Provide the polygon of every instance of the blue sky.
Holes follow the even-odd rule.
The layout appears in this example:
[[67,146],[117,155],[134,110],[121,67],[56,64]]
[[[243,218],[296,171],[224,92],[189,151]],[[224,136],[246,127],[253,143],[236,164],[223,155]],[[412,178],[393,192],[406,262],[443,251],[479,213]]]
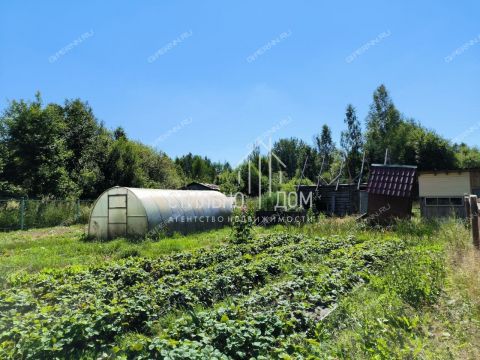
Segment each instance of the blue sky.
[[336,141],[342,128],[346,104],[353,103],[363,124],[375,87],[384,82],[400,111],[448,138],[460,138],[470,145],[478,145],[480,136],[480,29],[478,1],[447,2],[429,1],[328,1],[243,1],[234,3],[225,1],[3,1],[0,5],[0,109],[5,108],[8,99],[32,99],[36,90],[41,91],[44,102],[62,102],[66,98],[80,98],[89,102],[98,118],[109,128],[123,126],[131,138],[155,145],[173,157],[190,152],[208,156],[215,160],[227,160],[234,164],[247,153],[247,146],[260,136],[271,133],[272,139],[294,136],[309,142],[324,122],[331,126]]

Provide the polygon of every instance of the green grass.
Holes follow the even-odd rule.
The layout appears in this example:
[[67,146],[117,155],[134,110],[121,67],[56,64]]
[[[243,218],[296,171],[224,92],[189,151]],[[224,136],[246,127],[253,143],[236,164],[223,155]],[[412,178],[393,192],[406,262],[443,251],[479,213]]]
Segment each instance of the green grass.
[[[106,242],[84,241],[85,226],[81,225],[74,225],[67,227],[57,227],[8,232],[0,232],[0,285],[4,283],[9,276],[23,272],[36,272],[46,268],[55,268],[76,265],[87,266],[130,256],[148,257],[152,258],[177,252],[206,247],[210,248],[225,242],[232,231],[228,228],[183,236],[176,234],[172,237],[155,241],[150,240],[134,242],[124,239],[118,239]],[[281,225],[265,228],[256,226],[253,231],[256,235],[287,232],[301,234],[309,236],[329,236],[334,235],[343,236],[351,234],[360,237],[382,236],[383,232],[365,228],[352,217],[343,218],[320,218],[317,223],[298,226],[291,225],[286,227]],[[434,226],[428,226],[417,220],[415,224],[403,223],[400,233],[415,231],[420,235],[423,231],[432,232]]]
[[[65,227],[56,227],[18,231],[0,233],[0,284],[4,283],[9,276],[23,272],[36,272],[46,268],[55,268],[73,265],[83,265],[87,266],[130,256],[148,257],[153,258],[177,252],[206,247],[210,248],[225,242],[232,231],[228,228],[183,236],[177,234],[172,237],[154,241],[150,240],[134,242],[124,239],[118,239],[106,242],[84,241],[85,228],[82,224]],[[339,219],[320,218],[318,223],[299,226],[283,226],[279,225],[267,228],[258,227],[254,228],[255,235],[274,233],[280,233],[285,231],[312,236],[345,235],[352,233],[373,236],[372,232],[360,227],[353,216]]]
[[59,227],[0,233],[0,284],[4,283],[9,276],[23,272],[35,272],[45,268],[57,268],[72,265],[90,265],[132,256],[150,257],[152,258],[170,254],[176,252],[201,248],[210,248],[218,245],[225,241],[230,232],[228,228],[183,236],[176,235],[170,238],[153,241],[149,240],[137,242],[132,242],[126,239],[118,239],[106,242],[84,241],[84,226],[77,225],[68,227]]
[[382,274],[373,276],[368,284],[344,299],[319,328],[319,338],[308,352],[322,359],[480,359],[480,342],[477,337],[480,331],[480,251],[472,247],[469,231],[461,222],[452,220],[439,223],[422,223],[415,220],[411,222],[403,222],[394,230],[407,242],[413,244],[412,252],[390,265]]
[[[174,357],[175,349],[171,349],[172,358],[185,358],[189,345],[183,333],[212,336],[211,345],[226,354],[266,355],[281,345],[290,348],[289,342],[278,342],[275,334],[279,332],[289,337],[315,326],[312,312],[319,303],[328,304],[348,294],[349,290],[368,273],[377,271],[404,247],[398,238],[383,235],[378,239],[369,238],[364,241],[348,236],[324,238],[292,235],[284,231],[280,234],[239,244],[229,244],[216,251],[201,251],[189,256],[178,256],[156,260],[130,259],[79,271],[77,267],[66,271],[50,271],[39,275],[23,276],[10,283],[1,300],[0,308],[5,309],[1,318],[3,354],[42,357],[62,357],[75,351],[79,354],[96,356],[102,352],[123,354],[136,359],[139,351],[147,358],[153,358],[157,344],[163,348],[164,335],[172,338],[169,347],[181,341],[183,350]],[[179,314],[163,325],[173,322],[171,332],[154,334],[156,319],[178,310],[188,310],[197,305],[204,305],[206,310],[196,314],[206,322],[192,321],[190,314]],[[227,315],[220,309],[210,308],[228,297],[236,304]],[[196,357],[208,358],[207,353],[200,350]],[[260,332],[265,325],[270,336],[263,336]],[[229,334],[233,335],[228,343],[221,341]],[[182,323],[185,319],[191,329],[184,329]],[[297,312],[299,319],[290,318],[293,311]],[[228,322],[228,329],[224,329],[224,322]],[[197,342],[192,346],[204,346]],[[305,228],[291,228],[299,231]],[[274,232],[279,229],[267,229]],[[281,278],[282,282],[274,283]]]
[[[335,236],[344,237],[352,235],[359,239],[385,238],[399,238],[409,244],[410,252],[391,264],[382,273],[372,276],[369,282],[343,299],[335,310],[319,325],[317,333],[292,339],[294,345],[303,347],[303,355],[313,355],[317,358],[374,359],[402,358],[423,359],[480,359],[480,276],[480,251],[472,247],[469,231],[460,221],[426,222],[416,217],[410,221],[403,221],[389,228],[368,228],[351,217],[341,218],[320,218],[317,223],[298,226],[277,226],[266,228],[254,227],[255,235],[288,233],[303,234],[309,237],[322,236]],[[84,241],[84,226],[71,226],[0,233],[0,286],[4,285],[12,275],[37,272],[43,269],[67,267],[71,265],[86,267],[129,257],[156,258],[174,253],[199,249],[212,249],[226,242],[231,233],[229,228],[185,236],[177,235],[171,238],[133,242],[126,239],[118,239],[106,242]],[[162,328],[167,327],[186,314],[184,311],[170,313],[156,325]],[[227,297],[212,308],[227,307],[235,298]],[[272,287],[285,281],[283,276],[265,285]],[[209,309],[200,307],[195,312],[205,311]]]

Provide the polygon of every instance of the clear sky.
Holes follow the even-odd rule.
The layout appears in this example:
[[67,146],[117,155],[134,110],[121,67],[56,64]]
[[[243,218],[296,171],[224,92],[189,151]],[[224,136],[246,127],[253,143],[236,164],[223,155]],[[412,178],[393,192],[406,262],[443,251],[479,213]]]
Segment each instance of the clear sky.
[[236,164],[256,138],[271,135],[272,139],[294,136],[310,142],[323,123],[329,124],[337,141],[343,127],[344,109],[349,102],[354,105],[363,124],[375,88],[382,83],[386,85],[396,105],[405,116],[412,117],[446,137],[459,139],[471,145],[479,145],[480,135],[480,1],[243,1],[125,1],[5,1],[0,2],[0,109],[5,108],[8,100],[23,98],[31,100],[38,89],[45,102],[62,102],[66,98],[80,98],[89,102],[98,118],[109,128],[124,127],[131,138],[156,146],[173,157],[191,152]]

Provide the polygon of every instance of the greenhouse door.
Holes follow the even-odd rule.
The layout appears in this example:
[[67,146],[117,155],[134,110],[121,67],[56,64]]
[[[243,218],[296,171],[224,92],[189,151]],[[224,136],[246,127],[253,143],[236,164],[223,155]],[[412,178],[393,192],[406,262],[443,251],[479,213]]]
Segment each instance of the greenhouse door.
[[118,237],[122,237],[126,236],[127,218],[127,195],[120,194],[122,195],[108,195],[108,238],[111,239]]

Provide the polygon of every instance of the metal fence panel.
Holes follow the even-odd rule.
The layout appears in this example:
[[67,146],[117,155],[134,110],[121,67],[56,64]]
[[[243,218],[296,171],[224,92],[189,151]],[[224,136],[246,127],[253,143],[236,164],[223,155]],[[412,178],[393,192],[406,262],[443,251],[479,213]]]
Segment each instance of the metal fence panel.
[[87,224],[90,212],[93,205],[94,200],[47,200],[25,199],[0,199],[0,229],[1,231],[58,226],[66,226],[74,224]]

